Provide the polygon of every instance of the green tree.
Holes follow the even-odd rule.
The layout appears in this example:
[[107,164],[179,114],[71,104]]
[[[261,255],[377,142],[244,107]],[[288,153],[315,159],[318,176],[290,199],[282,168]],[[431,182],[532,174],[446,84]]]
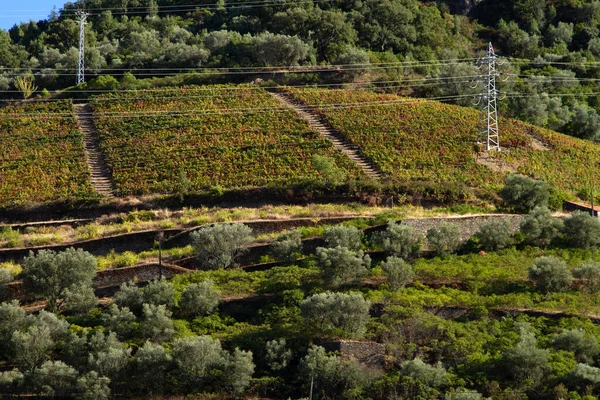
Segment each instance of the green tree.
[[303,300],[300,305],[300,309],[308,327],[313,330],[322,335],[331,335],[359,338],[363,336],[366,331],[366,325],[369,320],[369,311],[371,303],[358,293],[352,293],[348,294],[333,292],[327,292],[316,294]]
[[447,373],[443,366],[439,362],[435,367],[424,362],[419,358],[403,362],[400,367],[400,371],[402,375],[411,377],[420,381],[426,385],[432,387],[438,387],[443,385],[446,381],[446,377]]
[[165,392],[168,378],[167,378],[172,362],[172,356],[160,345],[147,341],[136,353],[133,358],[134,372],[135,379],[138,384],[139,388],[143,391],[153,395],[157,394],[161,394]]
[[338,246],[334,248],[317,248],[316,254],[319,265],[323,272],[323,278],[327,284],[336,287],[350,283],[366,275],[371,264],[371,259],[361,251],[355,252],[343,247]]
[[116,333],[119,338],[125,339],[132,335],[133,328],[133,324],[136,320],[136,316],[130,311],[128,307],[119,307],[116,303],[112,303],[102,317],[104,326],[111,331]]
[[48,250],[40,250],[36,255],[32,252],[24,259],[22,275],[25,289],[30,293],[42,297],[48,301],[49,309],[56,313],[67,299],[67,293],[71,296],[80,291],[89,290],[92,286],[97,268],[96,258],[90,254],[80,249],[70,248],[62,252],[58,253]]
[[313,346],[308,350],[308,354],[300,361],[299,374],[300,381],[306,389],[310,388],[312,382],[313,390],[312,398],[316,397],[318,393],[326,393],[329,398],[335,398],[342,397],[345,392],[352,389],[359,388],[367,384],[367,380],[364,372],[356,361],[347,361],[341,360],[338,356],[331,354],[327,354],[324,348],[319,346]]
[[589,261],[582,264],[577,268],[573,270],[573,275],[582,281],[583,290],[589,293],[595,293],[600,291],[600,262],[593,261]]
[[275,339],[267,342],[265,348],[265,359],[270,369],[275,372],[286,368],[288,365],[293,355],[291,350],[287,347],[286,338],[281,338],[279,339]]
[[212,313],[217,307],[219,303],[220,292],[214,288],[214,284],[212,280],[206,280],[198,284],[192,284],[188,286],[183,290],[181,299],[179,306],[183,314],[189,317],[208,315]]
[[337,166],[334,158],[325,156],[318,155],[314,155],[312,159],[312,163],[315,170],[318,171],[323,178],[326,185],[331,186],[336,186],[342,184],[347,178],[346,172],[341,168]]
[[218,224],[200,229],[191,233],[190,237],[198,258],[202,265],[209,269],[215,269],[226,268],[232,265],[237,257],[245,251],[244,246],[252,242],[251,229],[245,225],[239,224]]
[[36,392],[44,396],[51,397],[67,397],[73,394],[77,381],[78,373],[73,367],[69,366],[61,361],[45,361],[33,374],[33,385]]
[[574,329],[564,330],[560,333],[555,335],[552,343],[555,348],[568,351],[573,352],[578,362],[587,363],[592,363],[596,357],[600,354],[600,346],[597,339],[583,330],[584,329]]
[[461,244],[460,233],[460,226],[457,224],[442,222],[439,227],[430,228],[426,235],[429,249],[438,255],[443,256],[451,254],[457,251]]
[[48,354],[54,345],[50,330],[47,326],[39,325],[34,325],[29,327],[26,331],[16,331],[12,333],[10,345],[12,357],[12,360],[26,371],[32,371],[37,367],[47,358]]
[[271,244],[271,254],[277,259],[286,262],[292,262],[296,260],[297,254],[302,252],[302,248],[303,246],[300,232],[296,230],[292,231],[286,232],[278,236],[278,238]]
[[418,257],[421,251],[422,245],[422,236],[415,232],[414,228],[409,226],[395,223],[389,220],[386,230],[379,235],[377,239],[381,244],[386,252],[402,258],[405,260],[409,260]]
[[550,210],[545,207],[537,207],[531,211],[520,224],[520,230],[524,237],[524,242],[529,245],[538,246],[544,248],[548,246],[559,234],[563,228],[563,224],[561,220],[553,217]]
[[362,231],[355,227],[351,226],[337,225],[337,226],[326,228],[323,237],[329,248],[334,248],[340,246],[356,251],[361,249],[362,241],[364,235]]
[[506,204],[513,208],[517,212],[528,212],[532,210],[536,207],[547,207],[550,194],[548,186],[545,182],[532,179],[526,176],[517,174],[509,174],[506,178],[504,188],[500,191],[500,195]]
[[240,350],[239,348],[235,348],[229,357],[228,364],[225,371],[225,388],[228,393],[232,392],[240,395],[250,384],[255,368],[253,361],[253,352]]
[[296,65],[307,57],[309,50],[309,46],[303,42],[300,38],[293,36],[275,34],[268,32],[264,32],[254,37],[252,41],[251,50],[252,56],[260,66],[285,66]]
[[475,233],[475,237],[483,249],[487,251],[496,251],[504,248],[510,245],[511,241],[511,230],[507,220],[505,219],[500,220],[496,219],[491,219],[481,224],[479,231]]
[[173,359],[175,362],[175,373],[178,378],[180,384],[185,391],[190,392],[199,387],[208,390],[216,386],[215,377],[219,376],[225,369],[227,365],[227,354],[222,348],[219,341],[208,336],[196,336],[177,339],[173,342]]
[[153,280],[144,288],[143,292],[143,296],[144,302],[156,306],[163,305],[167,308],[171,309],[174,305],[175,290],[173,286],[170,282],[163,278],[164,279],[157,279]]
[[557,257],[549,256],[538,257],[532,266],[530,266],[528,273],[529,279],[531,279],[539,290],[544,293],[566,291],[570,289],[573,279],[573,277],[565,262]]
[[144,336],[152,341],[159,342],[163,342],[171,339],[175,332],[172,319],[171,320],[172,313],[163,305],[154,305],[145,303],[143,306],[143,319],[140,325],[141,330]]
[[564,220],[564,227],[562,232],[564,235],[566,240],[572,247],[588,249],[596,249],[600,244],[600,220],[591,216],[588,213],[579,211],[574,213]]
[[382,268],[387,278],[389,287],[395,290],[400,290],[413,281],[414,273],[410,264],[406,263],[402,258],[390,256],[381,265]]
[[142,290],[134,283],[130,281],[126,283],[121,284],[119,289],[115,295],[115,301],[118,306],[122,307],[126,307],[135,313],[140,312],[142,308],[142,304],[144,303],[144,294]]
[[502,356],[502,366],[515,381],[523,382],[529,380],[536,384],[543,378],[545,372],[549,370],[549,364],[548,360],[549,352],[548,350],[538,348],[536,339],[534,334],[526,329],[522,327],[520,338],[515,347],[504,352]]
[[104,376],[100,376],[96,371],[91,371],[80,376],[76,385],[79,400],[107,400],[111,398],[110,379]]
[[107,334],[100,332],[96,332],[91,338],[89,342],[90,350],[88,357],[88,364],[91,369],[97,372],[101,375],[109,377],[113,383],[119,379],[119,375],[125,370],[128,365],[131,350],[118,340],[115,334],[111,332]]

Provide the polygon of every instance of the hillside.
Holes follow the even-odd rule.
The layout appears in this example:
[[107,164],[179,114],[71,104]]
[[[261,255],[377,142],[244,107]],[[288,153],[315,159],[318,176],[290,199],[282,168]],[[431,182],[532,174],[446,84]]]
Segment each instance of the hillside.
[[591,181],[597,187],[600,183],[600,176],[597,172],[600,165],[600,146],[592,142],[575,138],[510,119],[500,119],[500,129],[502,153],[485,153],[476,146],[479,113],[474,109],[429,101],[403,98],[398,96],[364,91],[313,89],[286,89],[287,92],[311,108],[350,141],[358,145],[369,158],[396,181],[414,180],[426,180],[436,182],[459,182],[470,186],[495,189],[500,186],[507,172],[519,172],[548,182],[561,190],[574,195],[587,193]]

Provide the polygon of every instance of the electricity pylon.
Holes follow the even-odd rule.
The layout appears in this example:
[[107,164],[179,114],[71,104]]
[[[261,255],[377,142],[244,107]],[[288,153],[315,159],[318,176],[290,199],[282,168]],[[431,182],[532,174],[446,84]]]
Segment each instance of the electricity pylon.
[[481,75],[480,82],[484,82],[484,87],[479,99],[482,112],[479,127],[479,134],[485,141],[487,151],[495,150],[500,151],[499,129],[498,125],[497,98],[499,93],[496,87],[496,79],[499,75],[496,70],[497,62],[497,57],[491,43],[489,44],[486,56],[482,57],[477,63],[484,74]]
[[85,78],[84,74],[85,62],[85,28],[86,20],[89,14],[86,13],[80,10],[81,11],[77,11],[77,15],[80,27],[79,49],[78,68],[76,84],[79,85],[85,82]]

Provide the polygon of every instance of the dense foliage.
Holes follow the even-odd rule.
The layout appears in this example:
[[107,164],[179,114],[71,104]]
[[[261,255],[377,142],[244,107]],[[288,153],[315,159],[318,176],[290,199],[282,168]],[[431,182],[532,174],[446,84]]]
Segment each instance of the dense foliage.
[[90,177],[84,153],[83,136],[79,131],[72,116],[72,106],[69,101],[48,103],[12,103],[0,108],[0,140],[2,144],[0,153],[0,205],[58,200],[94,198],[95,195],[90,182]]

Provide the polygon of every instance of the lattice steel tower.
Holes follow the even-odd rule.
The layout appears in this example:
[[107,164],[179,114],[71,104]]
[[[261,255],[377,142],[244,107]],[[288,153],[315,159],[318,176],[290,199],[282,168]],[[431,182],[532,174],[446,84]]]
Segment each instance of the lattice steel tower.
[[479,135],[485,140],[486,147],[488,151],[493,150],[500,151],[499,130],[498,125],[497,98],[499,93],[496,87],[496,79],[499,75],[496,70],[497,62],[497,57],[491,43],[489,43],[487,54],[477,62],[479,66],[485,74],[482,74],[481,79],[484,83],[484,87],[480,96],[480,100],[482,107]]
[[82,11],[78,11],[76,15],[77,15],[80,26],[79,50],[78,67],[76,85],[84,83],[85,78],[84,74],[85,62],[84,54],[85,50],[85,27],[86,21],[88,14]]

